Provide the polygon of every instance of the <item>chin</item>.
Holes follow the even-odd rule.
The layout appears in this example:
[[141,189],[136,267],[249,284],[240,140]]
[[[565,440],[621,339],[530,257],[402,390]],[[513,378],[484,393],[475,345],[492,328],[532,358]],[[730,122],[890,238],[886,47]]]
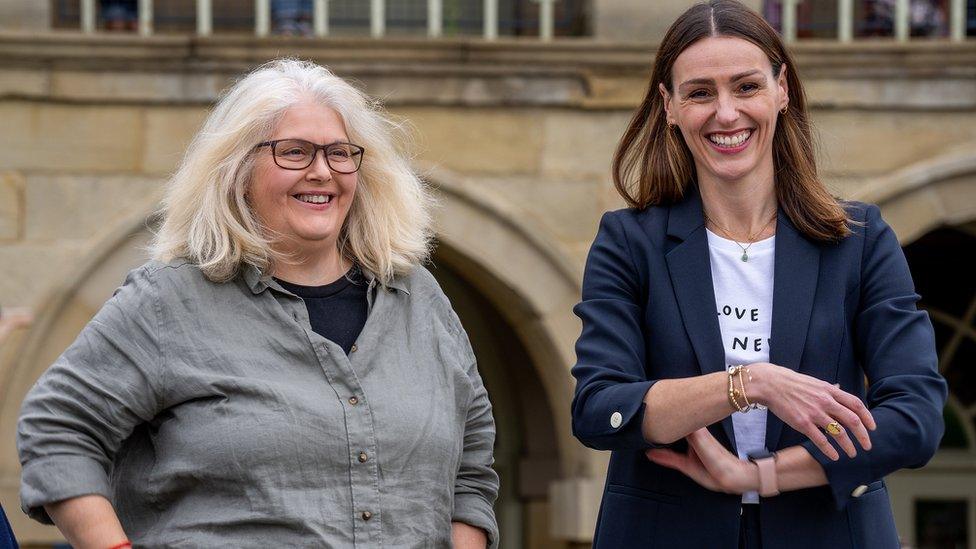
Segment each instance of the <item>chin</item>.
[[299,240],[311,245],[322,245],[335,240],[336,233],[332,232],[318,232],[316,233],[300,233],[296,235]]
[[736,182],[747,178],[751,170],[729,170],[719,171],[717,170],[712,172],[715,178],[721,181],[730,182]]

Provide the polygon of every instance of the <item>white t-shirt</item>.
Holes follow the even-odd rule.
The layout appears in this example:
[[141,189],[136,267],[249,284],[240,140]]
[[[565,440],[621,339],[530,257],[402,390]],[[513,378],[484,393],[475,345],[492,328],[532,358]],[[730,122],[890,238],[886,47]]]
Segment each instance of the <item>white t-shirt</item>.
[[[737,243],[719,236],[709,230],[707,234],[715,298],[717,307],[726,365],[744,365],[769,361],[769,349],[773,295],[773,283],[775,236],[754,243],[748,247],[748,261],[742,261],[743,250]],[[734,412],[732,418],[737,449],[740,459],[747,459],[748,455],[765,449],[766,409],[756,409],[745,413]],[[742,503],[758,503],[758,492],[743,493]],[[746,378],[746,390],[748,395],[748,382]]]

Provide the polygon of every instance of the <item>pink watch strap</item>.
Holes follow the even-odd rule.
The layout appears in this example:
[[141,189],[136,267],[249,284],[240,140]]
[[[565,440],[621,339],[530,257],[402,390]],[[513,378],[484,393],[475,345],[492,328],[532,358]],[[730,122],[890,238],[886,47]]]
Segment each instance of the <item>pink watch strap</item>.
[[754,460],[758,468],[759,474],[759,495],[763,497],[769,497],[778,495],[779,493],[774,456],[770,456]]

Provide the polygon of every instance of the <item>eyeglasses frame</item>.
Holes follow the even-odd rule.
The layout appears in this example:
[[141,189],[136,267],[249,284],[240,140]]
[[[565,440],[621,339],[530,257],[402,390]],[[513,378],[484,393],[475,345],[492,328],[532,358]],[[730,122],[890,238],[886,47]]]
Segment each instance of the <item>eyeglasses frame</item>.
[[[282,169],[297,171],[306,169],[313,164],[320,149],[322,151],[327,165],[331,171],[341,174],[346,175],[358,172],[361,169],[362,161],[366,151],[364,147],[348,142],[337,142],[321,145],[303,139],[293,138],[285,138],[276,140],[262,142],[257,144],[254,148],[257,149],[267,146],[271,148],[272,157],[275,164]],[[314,150],[311,156],[308,164],[302,167],[293,167],[283,166],[278,162],[278,158],[275,152],[275,148],[278,143],[286,141],[299,141],[307,143],[313,146]],[[352,156],[360,155],[360,160],[356,165],[356,169],[350,172],[345,172],[334,168],[329,159],[328,154],[328,149],[337,145],[347,145],[355,148],[359,152],[354,152]]]

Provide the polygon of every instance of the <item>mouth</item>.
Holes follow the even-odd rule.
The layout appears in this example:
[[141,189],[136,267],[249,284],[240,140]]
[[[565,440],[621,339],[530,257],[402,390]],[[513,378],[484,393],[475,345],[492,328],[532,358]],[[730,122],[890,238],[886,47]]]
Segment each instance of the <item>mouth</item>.
[[711,133],[706,136],[709,142],[719,151],[725,153],[734,153],[743,150],[747,145],[753,134],[753,129],[745,129],[729,133],[725,132],[721,133]]
[[301,193],[292,195],[293,198],[305,204],[315,207],[324,207],[330,204],[335,197],[335,193],[321,192],[316,192],[314,193]]

